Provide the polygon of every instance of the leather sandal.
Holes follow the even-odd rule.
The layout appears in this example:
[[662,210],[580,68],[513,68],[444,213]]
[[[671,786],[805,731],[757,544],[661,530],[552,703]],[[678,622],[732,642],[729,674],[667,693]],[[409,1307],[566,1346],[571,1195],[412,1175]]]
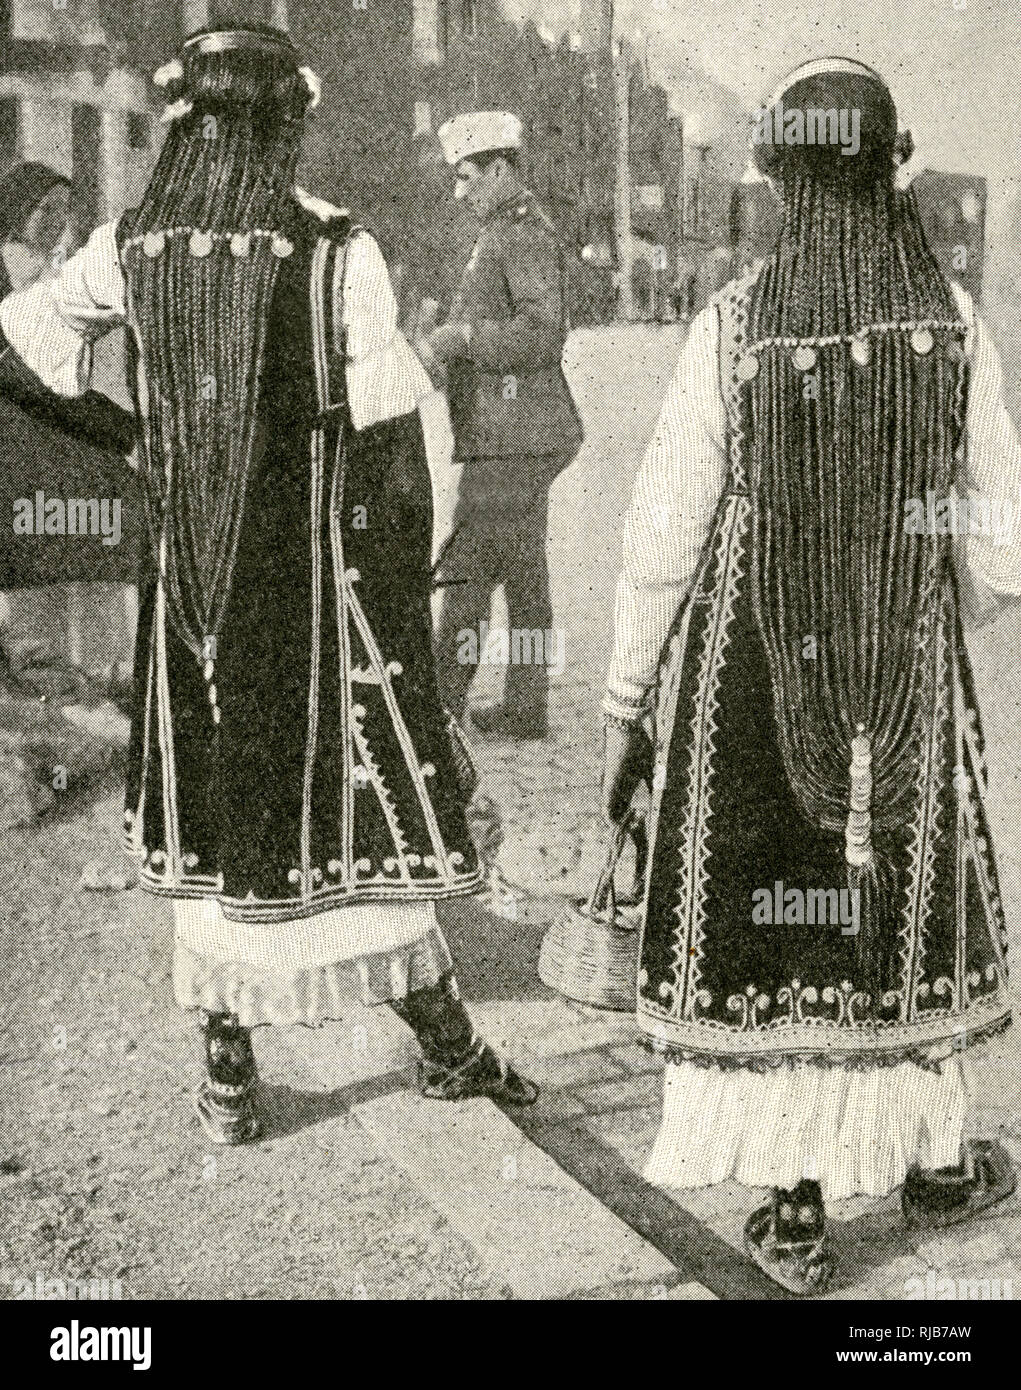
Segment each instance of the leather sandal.
[[797,1194],[777,1190],[769,1203],[752,1213],[744,1227],[744,1247],[750,1258],[772,1280],[788,1291],[800,1296],[818,1295],[826,1291],[833,1275],[834,1263],[822,1205],[818,1202],[798,1200]]
[[451,1067],[425,1057],[419,1062],[418,1085],[421,1094],[426,1097],[450,1101],[485,1095],[498,1104],[528,1106],[535,1102],[539,1093],[538,1087],[521,1076],[482,1039],[477,1039],[473,1044],[467,1059],[456,1067]]
[[961,1163],[957,1169],[924,1170],[916,1166],[909,1169],[902,1191],[902,1209],[908,1225],[944,1227],[966,1220],[999,1203],[1015,1191],[1016,1174],[1012,1159],[998,1140],[968,1139],[963,1146]]
[[260,1137],[263,1126],[257,1109],[254,1085],[232,1087],[204,1080],[197,1089],[194,1098],[194,1107],[207,1137],[214,1143],[220,1145],[240,1145],[251,1142]]

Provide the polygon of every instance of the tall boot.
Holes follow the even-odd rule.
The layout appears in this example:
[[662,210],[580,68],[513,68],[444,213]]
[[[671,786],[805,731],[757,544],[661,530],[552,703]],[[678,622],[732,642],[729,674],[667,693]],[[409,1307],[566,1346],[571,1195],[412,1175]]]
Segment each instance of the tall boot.
[[195,1099],[195,1108],[207,1136],[215,1143],[225,1145],[243,1144],[259,1137],[262,1128],[256,1105],[257,1072],[249,1029],[241,1027],[234,1014],[201,1012],[200,1021],[204,1043],[207,1076],[199,1086]]
[[481,1095],[488,1096],[498,1103],[522,1106],[533,1104],[538,1095],[538,1087],[519,1076],[476,1032],[459,994],[453,975],[448,973],[435,985],[409,993],[404,999],[391,1001],[391,1007],[416,1035],[424,1054],[419,1065],[418,1083],[421,1094],[431,1098],[454,1100]]

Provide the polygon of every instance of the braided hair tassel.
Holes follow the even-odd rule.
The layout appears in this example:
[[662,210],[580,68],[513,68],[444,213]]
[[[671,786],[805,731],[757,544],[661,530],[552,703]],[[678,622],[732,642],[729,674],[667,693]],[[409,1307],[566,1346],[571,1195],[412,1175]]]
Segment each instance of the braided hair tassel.
[[215,637],[207,636],[203,640],[202,655],[200,661],[208,699],[210,704],[213,723],[218,727],[221,717],[221,712],[218,702],[217,688],[215,682],[215,661],[216,641]]
[[862,984],[872,997],[873,1008],[878,1008],[888,984],[888,973],[892,952],[892,943],[888,930],[893,905],[892,876],[886,866],[878,862],[872,841],[872,803],[873,787],[871,742],[864,732],[864,725],[858,724],[858,734],[851,741],[852,760],[850,766],[850,807],[845,828],[845,854],[848,886],[857,909],[858,930],[855,943]]

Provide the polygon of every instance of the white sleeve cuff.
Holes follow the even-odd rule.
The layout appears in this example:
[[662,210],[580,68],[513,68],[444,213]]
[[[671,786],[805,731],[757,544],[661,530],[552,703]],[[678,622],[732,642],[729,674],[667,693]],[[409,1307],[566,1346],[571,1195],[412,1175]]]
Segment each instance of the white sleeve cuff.
[[419,404],[433,389],[430,379],[401,332],[396,332],[392,340],[368,358],[348,361],[346,372],[352,421],[355,429],[362,430],[378,422],[413,412]]
[[637,687],[625,691],[615,686],[612,690],[608,689],[601,703],[601,708],[604,713],[616,719],[630,723],[638,722],[646,713],[649,705],[648,692],[639,691]]

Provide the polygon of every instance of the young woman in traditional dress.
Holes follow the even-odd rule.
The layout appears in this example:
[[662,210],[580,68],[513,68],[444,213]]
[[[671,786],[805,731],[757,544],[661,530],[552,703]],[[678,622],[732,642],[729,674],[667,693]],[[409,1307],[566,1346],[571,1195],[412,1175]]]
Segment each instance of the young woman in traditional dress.
[[[133,418],[97,390],[69,401],[26,381],[0,332],[0,489],[5,497],[32,496],[37,487],[54,496],[81,496],[80,484],[88,477],[88,495],[110,495],[104,484],[120,498],[130,477],[122,458],[133,449]],[[0,584],[10,591],[0,593],[0,681],[9,671],[11,686],[18,687],[20,678],[6,652],[27,639],[47,649],[45,672],[33,672],[69,691],[79,683],[70,666],[88,659],[81,640],[84,618],[107,608],[113,597],[101,582],[115,577],[123,558],[89,543],[73,557],[61,537],[41,542],[6,544],[0,557]],[[29,161],[16,164],[0,178],[0,299],[53,276],[80,241],[70,180],[45,164]],[[79,578],[78,569],[97,579],[96,585],[64,582]]]
[[244,1142],[261,1132],[250,1028],[265,1024],[314,1024],[346,1016],[352,1000],[391,1003],[423,1046],[422,1089],[443,1098],[482,1093],[510,1103],[529,1103],[537,1094],[476,1035],[458,994],[434,904],[476,890],[479,876],[430,650],[431,493],[417,404],[430,384],[399,331],[388,273],[375,241],[339,211],[299,193],[293,184],[305,117],[318,86],[283,32],[256,27],[194,34],[155,80],[167,89],[169,133],[139,209],[99,229],[53,283],[10,298],[2,307],[3,330],[26,364],[54,390],[74,395],[87,384],[94,338],[125,324],[150,532],[151,566],[141,585],[134,713],[125,823],[128,847],[140,855],[142,888],[173,899],[176,921],[173,979],[179,1005],[202,1010],[208,1073],[196,1100],[203,1127],[218,1142]]
[[[1013,1166],[999,1143],[965,1138],[967,1091],[961,1052],[1009,1024],[1004,920],[985,811],[983,745],[958,601],[965,582],[1021,594],[1021,446],[1002,406],[999,360],[966,292],[945,280],[926,242],[913,193],[894,187],[899,138],[894,103],[879,75],[853,60],[821,60],[794,71],[771,102],[783,132],[833,111],[860,118],[860,149],[838,142],[756,144],[757,161],[783,193],[780,243],[758,272],[727,286],[694,322],[633,492],[616,607],[616,645],[608,681],[604,814],[619,822],[637,779],[642,720],[655,691],[654,833],[639,980],[639,1023],[667,1059],[662,1125],[645,1174],[653,1184],[691,1188],[731,1179],[774,1192],[746,1226],[746,1249],[775,1280],[798,1293],[822,1290],[832,1274],[823,1201],[902,1190],[908,1218],[945,1223],[984,1209],[1013,1190]],[[931,495],[946,500],[957,490],[1003,505],[1009,533],[955,537],[912,522]]]

